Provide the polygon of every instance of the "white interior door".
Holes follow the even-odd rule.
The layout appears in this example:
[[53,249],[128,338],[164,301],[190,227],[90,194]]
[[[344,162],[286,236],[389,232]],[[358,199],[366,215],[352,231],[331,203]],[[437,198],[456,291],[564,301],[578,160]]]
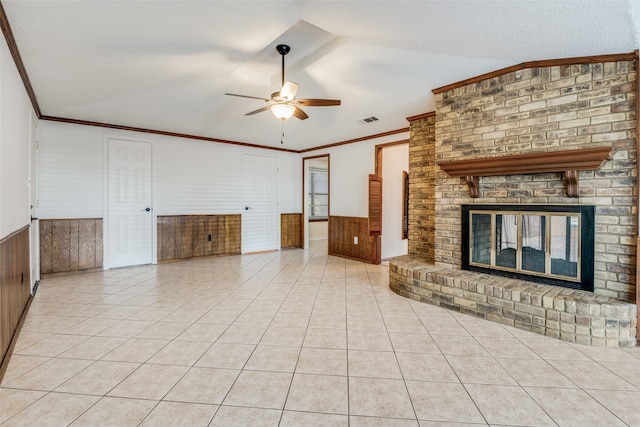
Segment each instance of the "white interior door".
[[244,204],[242,218],[242,253],[280,249],[279,186],[278,161],[277,157],[250,155],[243,156],[243,198]]
[[108,146],[109,173],[108,194],[108,261],[109,267],[118,267],[153,263],[153,225],[152,202],[152,173],[151,144],[140,142],[115,139],[109,139]]
[[38,180],[38,155],[39,151],[38,132],[38,120],[34,113],[30,111],[30,149],[29,153],[30,159],[29,188],[31,225],[30,230],[30,261],[31,291],[40,279],[40,242],[39,235]]

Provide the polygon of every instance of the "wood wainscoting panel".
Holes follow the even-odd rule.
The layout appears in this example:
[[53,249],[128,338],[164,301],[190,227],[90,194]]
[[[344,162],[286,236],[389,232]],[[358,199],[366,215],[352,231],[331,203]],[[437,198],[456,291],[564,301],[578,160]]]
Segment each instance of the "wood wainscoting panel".
[[240,215],[178,215],[174,216],[157,216],[157,254],[159,262],[206,256],[240,254],[241,248]]
[[0,380],[5,369],[12,343],[16,337],[16,332],[25,308],[28,304],[31,293],[29,238],[29,226],[27,226],[0,241],[0,347],[1,353]]
[[40,268],[42,274],[80,271],[92,269],[99,269],[103,267],[103,220],[99,218],[91,218],[87,219],[40,219]]
[[[381,261],[381,235],[369,235],[369,222],[367,217],[356,217],[330,216],[329,225],[329,244],[328,251],[329,255],[338,256],[361,261],[373,264],[379,264]],[[357,236],[358,244],[353,242]]]
[[182,216],[176,219],[176,241],[177,245],[176,250],[176,258],[183,259],[192,258],[194,253],[194,218],[185,216]]
[[302,224],[302,214],[298,213],[288,213],[284,214],[281,214],[281,248],[302,248],[302,234],[301,230]]

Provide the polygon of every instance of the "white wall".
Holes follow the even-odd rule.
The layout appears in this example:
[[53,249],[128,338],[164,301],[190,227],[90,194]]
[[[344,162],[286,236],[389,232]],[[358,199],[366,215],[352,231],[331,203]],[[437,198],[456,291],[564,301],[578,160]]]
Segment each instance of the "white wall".
[[5,237],[29,224],[30,218],[28,183],[29,175],[29,140],[31,105],[6,43],[3,37],[0,46],[0,195],[0,239]]
[[102,134],[96,128],[41,121],[39,129],[40,139],[39,162],[39,214],[41,219],[82,218],[100,218],[104,217],[103,168],[103,145]]
[[[258,154],[278,157],[280,172],[280,213],[301,213],[302,179],[301,158],[330,153],[330,207],[332,215],[362,217],[368,216],[367,195],[368,175],[374,172],[375,145],[407,139],[406,133],[300,154],[179,138],[46,121],[40,121],[40,217],[44,219],[59,218],[85,218],[104,217],[105,207],[104,192],[105,176],[104,146],[109,136],[153,143],[154,215],[242,213],[242,155],[247,154]],[[408,155],[397,153],[383,161],[383,167],[402,162],[401,171],[408,160]],[[395,254],[400,237],[383,236],[383,255],[388,247]],[[391,202],[389,206],[400,210],[400,203]]]
[[328,237],[328,221],[315,221],[309,223],[309,240],[326,240]]
[[242,214],[242,159],[244,154],[259,154],[277,157],[279,161],[280,193],[280,212],[285,213],[301,213],[301,180],[300,155],[292,153],[134,132],[128,132],[88,126],[42,121],[40,125],[40,217],[44,219],[59,218],[103,218],[106,210],[104,194],[104,187],[106,174],[105,147],[109,137],[148,142],[152,143],[153,165],[154,215],[201,214]]
[[402,239],[402,198],[403,192],[402,171],[408,171],[409,144],[403,144],[382,149],[383,203],[383,220],[382,251],[381,256],[383,260],[393,257],[408,254],[408,239]]

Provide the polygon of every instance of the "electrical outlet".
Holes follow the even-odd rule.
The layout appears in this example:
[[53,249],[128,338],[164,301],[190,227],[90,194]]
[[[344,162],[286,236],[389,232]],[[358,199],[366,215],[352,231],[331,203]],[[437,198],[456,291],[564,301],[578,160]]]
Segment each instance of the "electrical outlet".
[[356,236],[354,236],[354,244],[358,245],[356,244],[358,244],[358,237]]

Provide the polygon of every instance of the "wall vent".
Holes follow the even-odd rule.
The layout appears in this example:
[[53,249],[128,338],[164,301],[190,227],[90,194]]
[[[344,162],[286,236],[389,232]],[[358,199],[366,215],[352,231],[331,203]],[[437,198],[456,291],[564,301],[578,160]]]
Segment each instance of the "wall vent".
[[366,124],[374,122],[380,120],[377,117],[373,116],[369,117],[368,117],[361,120],[362,123]]

